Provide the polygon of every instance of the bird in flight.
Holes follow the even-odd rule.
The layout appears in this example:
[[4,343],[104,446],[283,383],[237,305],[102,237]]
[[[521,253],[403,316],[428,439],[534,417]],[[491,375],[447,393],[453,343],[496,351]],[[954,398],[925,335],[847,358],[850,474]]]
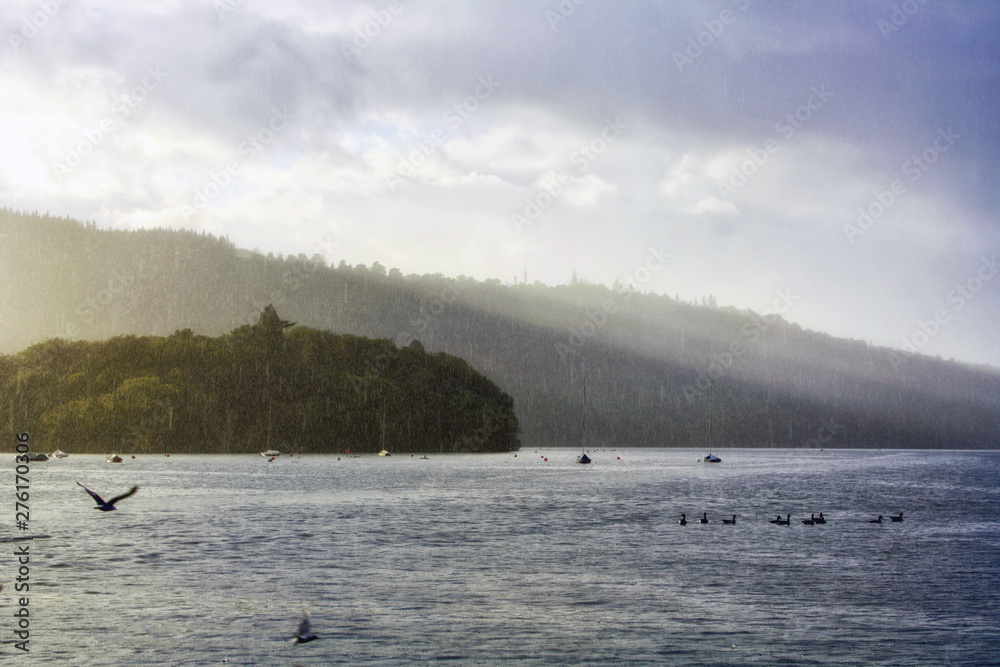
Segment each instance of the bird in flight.
[[106,501],[98,494],[78,482],[75,482],[80,486],[94,499],[97,504],[96,509],[107,512],[116,509],[115,504],[120,501],[136,493],[139,487],[135,486],[125,493],[112,498]]
[[308,612],[304,612],[304,616],[300,623],[299,627],[295,636],[291,641],[292,644],[296,644],[305,643],[316,639],[319,637],[312,633],[310,627],[311,626]]

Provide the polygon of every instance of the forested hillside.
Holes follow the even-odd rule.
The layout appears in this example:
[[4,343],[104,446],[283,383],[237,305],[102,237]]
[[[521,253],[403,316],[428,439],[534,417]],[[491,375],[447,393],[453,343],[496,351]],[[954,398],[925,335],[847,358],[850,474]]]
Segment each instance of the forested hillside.
[[165,230],[105,231],[75,221],[0,211],[1,307],[0,351],[11,353],[48,338],[99,340],[122,334],[167,335],[181,328],[215,336],[256,321],[263,307],[272,302],[282,316],[317,329],[392,340],[404,348],[417,339],[430,351],[443,351],[462,357],[513,397],[525,446],[580,444],[583,373],[587,377],[588,446],[703,446],[706,440],[709,384],[711,380],[714,446],[996,448],[1000,442],[1000,376],[994,368],[969,366],[805,331],[775,314],[689,304],[664,296],[582,283],[551,287],[539,283],[510,285],[437,275],[407,276],[379,265],[350,267],[318,246],[314,256],[279,257],[238,249],[227,240],[190,232]]
[[398,452],[510,451],[518,448],[518,426],[511,398],[455,356],[426,353],[417,341],[400,350],[393,342],[320,331],[281,320],[274,308],[267,306],[255,325],[245,325],[226,335],[210,338],[183,329],[168,337],[124,336],[101,342],[68,342],[56,339],[35,345],[14,357],[0,357],[0,405],[9,406],[11,429],[26,430],[48,450],[144,453],[218,453],[253,452],[274,448],[295,452],[375,452],[384,448]]

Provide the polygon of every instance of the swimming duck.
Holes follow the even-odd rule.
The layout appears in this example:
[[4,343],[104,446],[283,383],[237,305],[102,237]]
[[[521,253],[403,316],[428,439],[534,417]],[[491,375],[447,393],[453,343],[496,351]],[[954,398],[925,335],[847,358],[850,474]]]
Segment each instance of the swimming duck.
[[827,523],[822,512],[821,512],[818,517],[814,519],[814,523],[819,524],[825,524]]
[[881,524],[883,521],[883,516],[879,515],[877,519],[873,519],[868,521],[870,523],[876,523]]
[[687,525],[686,516],[683,512],[679,521],[679,525]]
[[736,522],[736,515],[733,515],[732,519],[722,519],[722,523],[725,524],[735,524]]
[[889,517],[892,522],[902,522],[903,520],[903,513],[901,512],[896,516],[891,516]]
[[777,522],[777,525],[786,525],[786,526],[790,525],[790,514],[786,515],[786,519],[782,520],[779,515]]
[[802,523],[805,525],[813,525],[816,523],[815,516],[811,514],[810,518],[808,519],[802,519]]
[[703,517],[698,521],[702,524],[706,524],[710,522],[707,518],[707,512],[706,512],[703,513]]

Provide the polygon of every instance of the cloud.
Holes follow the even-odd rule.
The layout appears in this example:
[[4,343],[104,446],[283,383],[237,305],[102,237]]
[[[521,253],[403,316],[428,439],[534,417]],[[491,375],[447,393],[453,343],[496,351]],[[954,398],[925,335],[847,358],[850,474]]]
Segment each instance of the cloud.
[[[793,286],[804,295],[794,314],[804,326],[897,345],[900,330],[933,310],[983,253],[1000,246],[997,228],[1000,124],[992,120],[999,75],[995,63],[1000,8],[991,3],[928,3],[898,30],[884,37],[878,23],[893,12],[892,1],[852,4],[710,2],[582,3],[554,26],[545,13],[559,4],[492,0],[477,3],[401,2],[393,14],[380,2],[231,2],[221,14],[209,3],[180,0],[148,7],[95,1],[65,4],[29,39],[0,53],[0,81],[7,98],[0,134],[0,197],[5,205],[95,220],[103,226],[185,226],[228,235],[238,246],[310,255],[318,239],[334,237],[348,263],[397,263],[403,271],[508,278],[528,268],[533,280],[566,281],[572,273],[610,284],[655,244],[671,248],[675,257],[646,288],[690,296],[713,293],[721,304],[765,308],[775,289]],[[934,345],[954,357],[993,359],[990,332],[1000,305],[1000,291],[990,287]],[[845,230],[899,179],[905,188],[853,243]],[[914,180],[906,166],[949,127],[960,137]],[[20,36],[38,4],[24,1],[0,10],[0,33]],[[520,231],[510,221],[561,177],[559,195]],[[167,73],[126,115],[115,110],[148,80],[150,68]],[[251,144],[278,110],[291,116],[287,127],[257,148]],[[678,72],[674,57],[708,29],[698,56]],[[73,151],[89,151],[67,175],[53,169]],[[602,132],[615,118],[627,127],[601,146]],[[831,91],[817,109],[813,90]],[[603,150],[582,160],[591,145]]]

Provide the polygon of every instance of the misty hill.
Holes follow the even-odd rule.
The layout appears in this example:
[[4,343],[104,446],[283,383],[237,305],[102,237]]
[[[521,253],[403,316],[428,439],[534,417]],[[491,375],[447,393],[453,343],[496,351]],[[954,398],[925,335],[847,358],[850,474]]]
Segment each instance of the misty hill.
[[395,341],[403,348],[418,339],[429,351],[443,351],[463,358],[513,397],[525,446],[578,445],[581,437],[582,375],[587,377],[587,446],[703,446],[706,440],[709,381],[711,385],[714,446],[995,448],[1000,440],[1000,377],[996,370],[903,353],[805,330],[777,315],[689,304],[665,296],[583,283],[552,287],[538,283],[513,285],[436,275],[408,276],[381,266],[327,266],[322,256],[276,257],[239,249],[227,240],[193,232],[164,230],[108,231],[74,221],[0,211],[1,351],[11,353],[46,338],[101,339],[124,334],[167,335],[181,328],[212,336],[255,322],[264,306],[272,302],[282,316],[314,328]]
[[254,325],[243,325],[229,334],[209,339],[184,329],[168,337],[124,336],[101,342],[51,340],[33,346],[13,357],[0,357],[0,405],[10,406],[11,429],[27,430],[49,450],[144,453],[223,453],[260,451],[273,448],[296,452],[377,452],[384,447],[397,452],[509,451],[518,449],[518,426],[511,398],[460,359],[442,353],[428,354],[417,341],[400,350],[391,342],[320,331],[281,320],[274,308],[267,306]]

